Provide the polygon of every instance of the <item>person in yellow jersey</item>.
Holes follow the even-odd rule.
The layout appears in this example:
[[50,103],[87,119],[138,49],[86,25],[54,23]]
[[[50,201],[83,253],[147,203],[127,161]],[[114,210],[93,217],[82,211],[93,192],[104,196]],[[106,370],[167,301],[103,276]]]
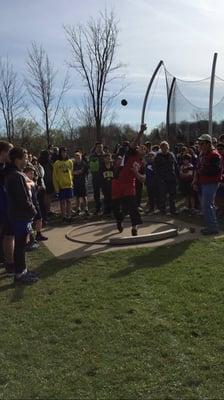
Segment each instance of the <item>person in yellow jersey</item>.
[[69,159],[68,154],[67,148],[63,147],[60,147],[59,152],[59,159],[54,163],[53,170],[53,182],[55,190],[59,197],[60,203],[61,212],[63,220],[66,224],[71,222],[71,200],[73,196],[73,163],[71,159]]

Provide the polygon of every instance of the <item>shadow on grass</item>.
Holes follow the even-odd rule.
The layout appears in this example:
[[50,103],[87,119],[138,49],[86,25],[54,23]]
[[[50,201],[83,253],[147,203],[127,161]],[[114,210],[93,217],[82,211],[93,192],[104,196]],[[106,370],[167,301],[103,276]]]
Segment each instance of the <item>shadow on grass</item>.
[[137,271],[142,270],[148,268],[160,268],[165,266],[181,256],[185,253],[193,242],[194,241],[184,241],[186,242],[179,243],[175,245],[160,247],[154,249],[149,253],[144,254],[131,257],[129,259],[130,266],[117,272],[110,275],[110,278],[114,279],[123,278]]

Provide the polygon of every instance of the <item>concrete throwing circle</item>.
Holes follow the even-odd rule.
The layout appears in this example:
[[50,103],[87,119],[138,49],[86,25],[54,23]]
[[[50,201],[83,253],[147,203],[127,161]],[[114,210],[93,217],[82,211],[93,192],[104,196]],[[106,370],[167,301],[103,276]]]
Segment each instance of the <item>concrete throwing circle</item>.
[[163,240],[177,236],[178,228],[172,223],[161,221],[144,219],[143,224],[139,227],[138,236],[134,237],[131,236],[131,228],[129,219],[124,221],[124,230],[122,234],[118,233],[115,222],[109,221],[100,221],[82,224],[72,228],[66,235],[67,239],[76,243],[87,245],[118,246],[146,243],[160,240]]

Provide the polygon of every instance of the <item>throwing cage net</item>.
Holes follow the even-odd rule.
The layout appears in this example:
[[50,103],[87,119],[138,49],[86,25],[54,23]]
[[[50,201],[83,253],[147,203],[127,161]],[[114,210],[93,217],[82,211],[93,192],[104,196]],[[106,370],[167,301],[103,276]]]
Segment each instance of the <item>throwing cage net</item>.
[[[183,141],[189,143],[194,142],[198,137],[204,133],[208,133],[209,127],[209,106],[210,84],[211,80],[210,77],[201,80],[193,81],[182,80],[177,78],[172,77],[173,87],[170,85],[170,93],[169,102],[167,110],[167,127],[169,139],[173,142]],[[213,136],[218,136],[224,132],[224,80],[217,76],[215,76],[214,85],[214,93],[212,114],[213,128]],[[170,76],[173,76],[167,71],[165,72]]]
[[[152,131],[155,138],[165,138],[172,143],[182,142],[189,143],[194,142],[201,134],[209,132],[209,105],[211,85],[211,76],[204,79],[191,81],[186,79],[180,79],[171,74],[166,68],[163,62],[156,75],[152,80],[149,96],[145,112],[145,122],[150,126],[156,127]],[[214,80],[214,85],[212,107],[212,128],[213,136],[217,137],[224,133],[224,80],[218,76],[213,74]]]

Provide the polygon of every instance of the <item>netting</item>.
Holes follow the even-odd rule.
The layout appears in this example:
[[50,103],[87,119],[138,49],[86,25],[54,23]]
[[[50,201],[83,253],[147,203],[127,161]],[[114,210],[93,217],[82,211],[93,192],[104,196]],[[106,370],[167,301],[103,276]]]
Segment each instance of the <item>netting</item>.
[[[167,110],[168,114],[167,118],[168,124],[167,128],[168,130],[169,140],[174,142],[179,141],[192,142],[204,133],[208,133],[209,121],[209,105],[210,83],[210,77],[200,80],[192,81],[175,78],[175,81],[170,99],[170,104]],[[219,136],[224,130],[224,80],[217,76],[215,76],[214,96],[213,105],[213,136]],[[166,72],[170,80],[174,78],[167,70]]]
[[[176,142],[180,141],[191,142],[195,141],[201,134],[208,133],[209,127],[209,104],[211,77],[200,79],[191,80],[186,77],[182,79],[174,77],[166,68],[163,63],[154,80],[149,95],[145,115],[145,121],[152,129],[152,135],[162,138],[166,138],[172,142]],[[213,127],[213,135],[216,137],[224,133],[224,80],[217,75],[215,76],[212,115]]]

